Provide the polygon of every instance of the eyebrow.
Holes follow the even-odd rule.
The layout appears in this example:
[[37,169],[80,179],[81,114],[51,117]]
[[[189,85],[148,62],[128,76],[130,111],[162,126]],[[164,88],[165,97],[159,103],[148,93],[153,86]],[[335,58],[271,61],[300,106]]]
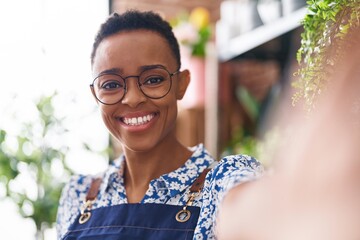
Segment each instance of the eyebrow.
[[[123,69],[121,68],[110,68],[112,69],[107,69],[103,71],[102,71],[97,75],[112,74],[116,74],[120,75],[123,74]],[[158,68],[162,68],[166,69],[167,68],[163,65],[159,64],[155,64],[153,65],[147,65],[141,66],[137,69],[139,69],[139,73],[143,71]]]
[[122,69],[118,68],[110,68],[112,69],[107,69],[103,71],[102,71],[97,75],[112,74],[121,74],[123,72]]
[[166,69],[167,68],[163,65],[159,64],[154,64],[156,65],[148,65],[142,66],[139,68],[141,72],[142,71],[156,68],[162,68]]

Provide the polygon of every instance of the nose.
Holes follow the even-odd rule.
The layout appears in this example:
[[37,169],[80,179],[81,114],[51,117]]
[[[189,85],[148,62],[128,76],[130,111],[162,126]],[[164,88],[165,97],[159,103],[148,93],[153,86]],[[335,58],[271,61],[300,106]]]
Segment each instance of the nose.
[[126,78],[126,84],[127,90],[121,102],[124,104],[128,105],[133,108],[135,108],[140,104],[146,101],[147,99],[145,95],[143,94],[138,85],[137,79],[136,77]]

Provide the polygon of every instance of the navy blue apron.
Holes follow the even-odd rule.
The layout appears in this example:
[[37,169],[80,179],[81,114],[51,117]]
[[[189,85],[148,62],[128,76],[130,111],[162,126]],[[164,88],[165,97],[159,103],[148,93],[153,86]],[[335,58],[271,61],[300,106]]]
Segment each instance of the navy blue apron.
[[191,186],[188,200],[185,206],[181,206],[149,203],[147,204],[123,204],[106,207],[102,207],[91,210],[91,204],[95,199],[102,179],[94,180],[86,198],[86,202],[75,222],[71,225],[63,240],[96,240],[121,240],[125,239],[138,240],[142,239],[161,240],[184,240],[193,239],[194,231],[199,217],[200,207],[191,206],[195,198],[199,196],[202,188],[205,177],[209,169],[206,169]]

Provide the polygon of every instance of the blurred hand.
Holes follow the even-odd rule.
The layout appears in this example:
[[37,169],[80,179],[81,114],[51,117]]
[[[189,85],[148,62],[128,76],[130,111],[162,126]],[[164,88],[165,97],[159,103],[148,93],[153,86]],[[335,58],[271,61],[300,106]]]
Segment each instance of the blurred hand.
[[264,177],[258,181],[241,185],[231,190],[226,197],[219,212],[217,227],[218,239],[223,240],[237,239],[250,240],[354,240],[360,239],[360,168],[360,50],[359,46],[353,46],[345,55],[346,61],[336,69],[335,73],[330,80],[326,92],[319,101],[318,107],[309,118],[304,118],[304,112],[297,112],[293,109],[288,109],[287,116],[277,119],[283,129],[292,128],[291,135],[286,137],[286,142],[280,146],[274,159],[273,174]]

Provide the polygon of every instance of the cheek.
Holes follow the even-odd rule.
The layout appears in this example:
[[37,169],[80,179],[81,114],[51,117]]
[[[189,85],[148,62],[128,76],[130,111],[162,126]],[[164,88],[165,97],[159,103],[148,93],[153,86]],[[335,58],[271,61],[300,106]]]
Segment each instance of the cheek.
[[162,99],[159,99],[163,101],[159,102],[159,105],[164,106],[162,107],[167,108],[171,111],[178,109],[177,108],[177,103],[178,101],[176,95],[174,91],[170,91],[168,95]]
[[107,128],[112,132],[114,122],[113,122],[114,120],[112,116],[114,111],[112,108],[113,107],[106,106],[102,106],[100,110],[102,119]]
[[172,122],[175,122],[177,117],[178,108],[177,107],[177,102],[178,102],[175,96],[171,96],[173,97],[169,98],[166,105],[167,115],[166,117]]
[[112,115],[113,111],[111,106],[107,106],[107,105],[100,104],[99,107],[100,105],[100,111],[103,118],[105,118]]

